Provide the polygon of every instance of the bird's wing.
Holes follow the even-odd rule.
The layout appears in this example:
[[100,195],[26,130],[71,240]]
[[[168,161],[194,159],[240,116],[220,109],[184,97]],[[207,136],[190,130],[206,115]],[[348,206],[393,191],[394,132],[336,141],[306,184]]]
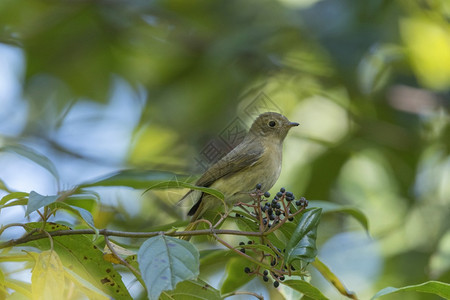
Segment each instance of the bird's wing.
[[255,164],[261,157],[263,153],[263,146],[258,144],[256,148],[255,141],[249,145],[248,144],[244,146],[239,145],[231,151],[225,156],[213,165],[200,177],[196,183],[197,186],[201,186],[208,187],[217,180],[223,177],[229,176],[245,168]]
[[[229,176],[237,172],[258,162],[262,155],[264,150],[262,145],[255,145],[255,141],[250,145],[242,146],[242,144],[239,145],[217,162],[210,167],[197,181],[195,185],[198,186],[208,187],[218,179]],[[195,190],[191,190],[178,201],[177,205],[182,204],[186,198],[191,198],[192,202],[199,204],[203,194],[202,192]]]

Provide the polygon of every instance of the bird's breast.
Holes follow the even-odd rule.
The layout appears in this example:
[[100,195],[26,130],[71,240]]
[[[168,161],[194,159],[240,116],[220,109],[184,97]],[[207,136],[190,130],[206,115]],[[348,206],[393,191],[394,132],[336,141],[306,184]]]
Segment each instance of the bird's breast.
[[261,158],[251,165],[229,176],[222,177],[210,186],[223,192],[228,203],[245,202],[251,201],[251,198],[248,194],[255,189],[255,187],[258,183],[262,185],[261,191],[268,191],[276,182],[281,172],[282,150],[278,145],[275,144],[266,146]]

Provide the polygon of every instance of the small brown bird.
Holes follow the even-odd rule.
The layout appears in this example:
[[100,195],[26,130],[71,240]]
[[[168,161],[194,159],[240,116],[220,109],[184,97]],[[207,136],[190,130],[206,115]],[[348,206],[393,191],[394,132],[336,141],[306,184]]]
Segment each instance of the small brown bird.
[[[210,167],[196,182],[196,186],[209,187],[219,190],[225,195],[225,202],[229,207],[239,202],[248,202],[252,200],[250,194],[255,191],[256,184],[262,184],[260,189],[263,193],[269,190],[276,182],[281,172],[282,152],[282,148],[283,142],[289,130],[293,127],[300,124],[291,122],[284,116],[278,113],[272,112],[267,112],[260,115],[254,122],[242,142],[221,159]],[[179,202],[189,197],[193,198],[196,202],[189,211],[187,215],[192,216],[191,223],[201,218],[206,211],[215,210],[222,206],[222,201],[211,195],[195,190],[190,190]],[[192,230],[196,227],[188,225],[187,230]]]

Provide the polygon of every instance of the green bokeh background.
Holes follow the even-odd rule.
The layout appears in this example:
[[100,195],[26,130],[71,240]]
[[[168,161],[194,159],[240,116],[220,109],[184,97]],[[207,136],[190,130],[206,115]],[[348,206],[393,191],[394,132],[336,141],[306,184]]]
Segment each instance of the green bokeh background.
[[[300,196],[354,206],[363,211],[369,219],[371,237],[376,245],[376,273],[362,290],[345,280],[347,287],[366,299],[385,286],[404,286],[431,280],[450,282],[450,65],[450,3],[444,0],[364,1],[339,0],[279,1],[258,0],[240,1],[179,0],[161,1],[48,1],[2,0],[0,4],[0,46],[19,52],[22,62],[16,66],[15,80],[20,83],[20,93],[9,102],[24,106],[21,126],[10,132],[0,133],[0,144],[23,144],[40,149],[69,175],[71,166],[89,161],[91,167],[78,174],[80,181],[106,170],[124,168],[169,170],[185,174],[201,173],[202,152],[231,128],[230,123],[237,119],[248,126],[259,111],[276,110],[301,124],[286,138],[282,174],[274,190],[283,186]],[[127,230],[145,230],[183,217],[183,211],[172,209],[182,192],[156,192],[143,197],[137,192],[122,189],[107,192],[109,199],[99,209],[95,218],[98,226]],[[349,217],[338,215],[322,219],[319,235],[319,247],[342,232],[364,232],[360,225]],[[121,126],[121,109],[134,111],[134,123],[127,119],[128,137],[114,135]],[[126,143],[125,155],[110,160],[107,149]],[[87,124],[99,134],[96,139],[85,141],[82,129]],[[2,109],[0,122],[5,124],[17,106],[9,105]],[[436,299],[426,294],[408,294],[409,299]],[[67,118],[76,108],[82,118],[68,122]],[[104,123],[104,111],[110,112],[111,126]],[[79,183],[63,178],[63,188]],[[336,300],[339,296],[325,285],[329,296]],[[8,177],[0,171],[0,178],[8,184]],[[96,147],[106,142],[102,151]]]

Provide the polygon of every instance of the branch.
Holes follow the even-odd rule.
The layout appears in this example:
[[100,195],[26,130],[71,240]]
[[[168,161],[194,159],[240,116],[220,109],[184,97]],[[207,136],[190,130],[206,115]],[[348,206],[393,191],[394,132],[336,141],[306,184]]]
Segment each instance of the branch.
[[[98,233],[105,236],[112,236],[136,238],[150,238],[159,235],[176,236],[174,237],[183,236],[212,235],[223,234],[231,235],[254,236],[258,237],[263,234],[259,232],[249,232],[234,230],[213,229],[196,230],[192,231],[172,231],[166,232],[162,231],[154,232],[133,232],[119,231],[104,229],[99,230]],[[6,248],[49,237],[62,236],[86,234],[95,234],[95,231],[91,229],[80,229],[76,230],[60,230],[47,232],[50,234],[40,233],[31,235],[27,234],[20,238],[7,241],[0,244],[0,249]]]

